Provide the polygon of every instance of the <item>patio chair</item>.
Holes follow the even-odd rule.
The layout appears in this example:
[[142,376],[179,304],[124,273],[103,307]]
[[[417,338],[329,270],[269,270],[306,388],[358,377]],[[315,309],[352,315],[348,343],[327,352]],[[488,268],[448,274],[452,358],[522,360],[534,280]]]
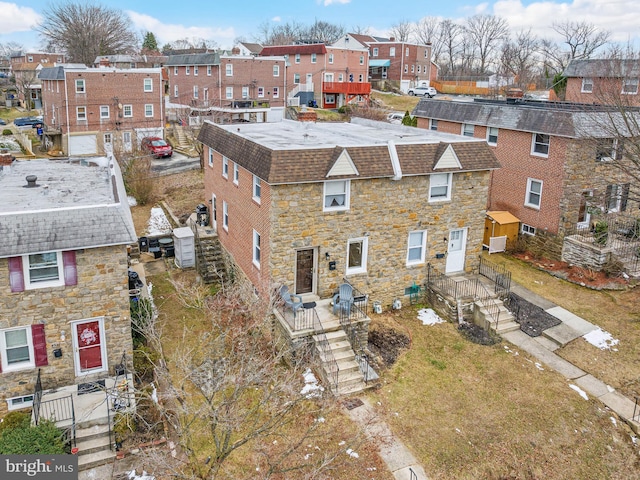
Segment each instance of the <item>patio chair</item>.
[[288,287],[284,284],[280,289],[280,295],[284,302],[287,307],[291,308],[293,315],[294,319],[295,319],[297,311],[303,308],[303,304],[302,299],[299,295],[294,295],[290,294]]
[[338,293],[333,296],[333,314],[335,315],[339,310],[344,313],[349,314],[354,301],[353,292],[353,288],[349,283],[340,284]]

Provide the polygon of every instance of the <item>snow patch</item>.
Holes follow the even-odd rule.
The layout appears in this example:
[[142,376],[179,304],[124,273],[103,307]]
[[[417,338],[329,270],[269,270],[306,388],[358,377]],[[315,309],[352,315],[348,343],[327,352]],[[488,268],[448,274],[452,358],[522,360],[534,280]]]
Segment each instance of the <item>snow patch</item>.
[[359,458],[359,454],[351,449],[352,448],[350,448],[346,450],[346,452],[350,457],[355,458]]
[[[610,350],[611,348],[619,343],[619,339],[614,339],[611,334],[599,328],[595,330],[584,335],[583,338],[588,342],[593,345],[602,350]],[[612,350],[617,351],[617,348]]]
[[151,236],[167,234],[172,232],[172,228],[162,208],[158,207],[154,207],[151,209],[150,218],[147,227],[147,234]]
[[418,320],[422,321],[423,325],[434,325],[440,323],[444,323],[445,321],[437,315],[437,313],[432,309],[422,309],[418,311]]
[[588,397],[586,393],[579,387],[575,385],[571,384],[570,383],[569,387],[580,394],[580,395],[583,399],[588,400]]
[[305,385],[300,393],[307,398],[320,397],[325,388],[319,385],[317,379],[311,370],[307,368],[303,375],[305,383]]

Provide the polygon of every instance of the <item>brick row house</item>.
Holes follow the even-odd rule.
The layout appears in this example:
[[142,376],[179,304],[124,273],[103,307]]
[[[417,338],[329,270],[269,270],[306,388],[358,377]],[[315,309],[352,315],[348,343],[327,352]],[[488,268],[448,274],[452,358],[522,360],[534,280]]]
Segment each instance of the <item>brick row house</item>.
[[566,101],[579,103],[640,106],[640,61],[633,59],[573,59],[562,73],[567,80],[565,96]]
[[164,137],[164,125],[165,121],[163,76],[161,68],[129,69],[91,68],[81,65],[64,65],[51,68],[43,68],[39,75],[42,85],[43,112],[46,142],[69,155],[93,155],[110,151],[129,152],[138,146],[142,138],[149,136]]
[[368,78],[369,62],[368,49],[357,42],[349,42],[343,38],[328,46],[322,43],[273,46],[265,46],[261,51],[260,56],[284,56],[287,61],[286,75],[287,81],[287,96],[290,104],[308,105],[314,101],[320,108],[337,108],[351,103],[360,104],[368,103],[371,87]]
[[75,397],[78,384],[106,379],[114,374],[114,366],[121,363],[124,354],[131,368],[132,344],[129,306],[127,246],[137,240],[118,164],[102,158],[98,163],[39,160],[15,161],[6,156],[0,159],[0,231],[5,240],[0,248],[0,416],[11,410],[30,407],[34,401],[35,380],[40,377],[46,400],[48,389],[60,389],[72,386],[69,390]]
[[382,80],[395,82],[397,87],[405,93],[411,86],[430,86],[432,81],[437,78],[437,66],[431,62],[431,44],[421,44],[409,42],[397,41],[393,38],[385,38],[368,35],[349,33],[343,41],[361,44],[368,48],[370,56],[369,65],[369,79],[373,82]]
[[617,139],[607,137],[607,131],[601,128],[616,113],[603,106],[527,101],[499,101],[477,100],[473,102],[442,101],[422,99],[412,113],[418,117],[418,127],[426,130],[446,132],[485,140],[496,155],[502,167],[493,172],[487,206],[488,210],[508,211],[520,219],[522,233],[534,235],[539,231],[557,235],[577,226],[588,227],[595,208],[602,213],[617,213],[638,210],[637,201],[629,196],[630,177],[612,165],[612,160],[618,160],[625,154]]
[[221,54],[217,52],[207,53],[170,55],[166,63],[169,82],[169,95],[171,103],[194,111],[209,112],[209,114],[222,113],[233,114],[237,117],[246,115],[247,119],[256,112],[255,108],[272,109],[284,109],[286,94],[286,70],[284,57],[262,57]]
[[14,55],[10,57],[10,66],[17,90],[17,99],[22,107],[27,107],[27,99],[31,102],[30,108],[38,109],[42,108],[41,92],[41,83],[38,77],[39,71],[43,68],[57,65],[65,62],[65,55],[61,53],[28,52]]
[[482,242],[484,215],[491,171],[500,166],[485,141],[358,119],[350,123],[321,123],[284,121],[270,124],[220,125],[204,122],[198,138],[204,144],[205,166],[205,194],[212,207],[211,222],[222,244],[257,291],[267,296],[272,285],[287,285],[292,293],[330,298],[344,279],[386,305],[403,295],[407,286],[424,283],[429,262],[448,273],[469,271],[476,267]]

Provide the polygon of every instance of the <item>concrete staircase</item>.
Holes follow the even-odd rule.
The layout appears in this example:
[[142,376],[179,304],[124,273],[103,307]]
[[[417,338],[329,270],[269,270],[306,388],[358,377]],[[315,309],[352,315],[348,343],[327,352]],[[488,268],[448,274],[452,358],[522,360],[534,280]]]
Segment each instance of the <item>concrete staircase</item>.
[[[347,336],[337,320],[323,324],[330,350],[338,366],[338,384],[333,393],[336,395],[347,395],[360,392],[369,387],[364,381],[364,376]],[[318,345],[319,339],[319,335],[314,335],[314,340],[320,356],[325,375],[325,380],[329,378],[329,371],[330,369],[322,351]],[[371,369],[368,376],[372,381],[371,374]]]
[[[498,334],[502,334],[520,329],[520,325],[515,320],[513,316],[505,306],[501,300],[497,298],[492,298],[485,300],[478,300],[474,302],[474,308],[473,312],[474,322],[487,330],[491,330]],[[499,313],[497,327],[495,320],[490,313],[491,308],[494,310],[497,305]]]
[[191,148],[190,142],[189,142],[187,137],[182,126],[176,125],[174,128],[175,136],[177,143],[176,148],[181,149],[187,149]]
[[81,471],[86,470],[110,463],[114,461],[116,456],[115,449],[111,450],[111,442],[109,434],[108,418],[104,418],[102,423],[91,422],[91,424],[79,424],[76,428],[76,446],[78,449],[78,469]]
[[228,277],[222,249],[218,236],[206,238],[201,238],[200,243],[201,247],[198,251],[198,272],[204,283],[208,284],[215,283],[221,284],[225,282]]

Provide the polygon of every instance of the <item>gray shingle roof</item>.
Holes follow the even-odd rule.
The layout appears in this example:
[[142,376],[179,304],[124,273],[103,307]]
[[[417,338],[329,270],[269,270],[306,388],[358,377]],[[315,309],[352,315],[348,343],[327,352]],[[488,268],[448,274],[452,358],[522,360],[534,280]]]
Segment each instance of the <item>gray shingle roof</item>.
[[[469,102],[422,99],[411,113],[417,117],[487,126],[519,131],[571,138],[586,138],[600,135],[611,136],[604,127],[614,119],[621,120],[621,114],[606,106],[571,104],[536,102],[521,102],[511,103],[494,101],[490,102],[479,101]],[[638,113],[627,112],[626,115],[638,115]]]
[[220,63],[220,58],[218,53],[200,53],[196,54],[186,54],[170,55],[166,61],[165,66],[201,65],[216,65]]
[[37,76],[42,80],[64,80],[65,77],[64,72],[64,66],[57,66],[53,67],[42,68]]
[[570,78],[576,77],[579,78],[619,78],[630,77],[635,78],[640,77],[640,60],[628,59],[573,59],[564,70],[563,75]]

